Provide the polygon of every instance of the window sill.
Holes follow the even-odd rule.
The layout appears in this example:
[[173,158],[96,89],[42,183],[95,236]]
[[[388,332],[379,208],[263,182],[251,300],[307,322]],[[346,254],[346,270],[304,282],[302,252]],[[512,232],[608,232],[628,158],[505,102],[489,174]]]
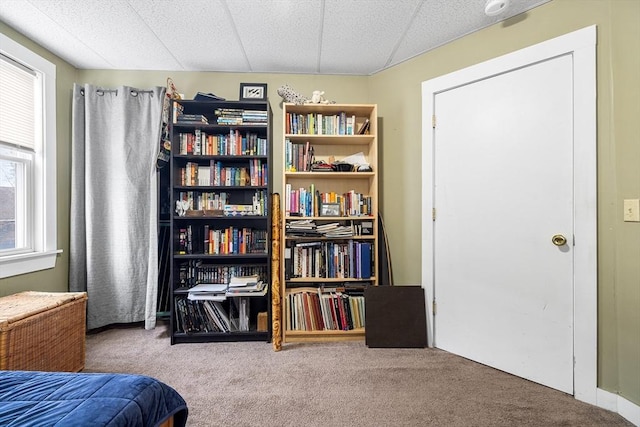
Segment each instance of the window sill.
[[55,266],[57,255],[63,251],[60,248],[59,250],[40,252],[36,252],[0,257],[0,278],[3,278],[25,274],[42,270],[54,268]]

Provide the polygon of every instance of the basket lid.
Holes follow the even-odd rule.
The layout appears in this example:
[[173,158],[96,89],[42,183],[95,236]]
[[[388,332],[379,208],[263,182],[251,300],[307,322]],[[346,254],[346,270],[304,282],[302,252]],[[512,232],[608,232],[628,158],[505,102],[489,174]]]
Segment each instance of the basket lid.
[[9,324],[14,323],[25,318],[56,307],[77,299],[86,298],[86,292],[49,292],[25,291],[0,298],[0,328]]

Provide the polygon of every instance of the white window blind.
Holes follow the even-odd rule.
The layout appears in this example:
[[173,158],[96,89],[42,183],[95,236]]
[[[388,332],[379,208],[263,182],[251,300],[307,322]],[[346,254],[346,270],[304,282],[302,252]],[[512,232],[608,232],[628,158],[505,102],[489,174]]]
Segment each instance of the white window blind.
[[34,150],[36,134],[36,112],[35,91],[38,80],[36,73],[0,53],[0,107],[2,120],[0,122],[0,141]]

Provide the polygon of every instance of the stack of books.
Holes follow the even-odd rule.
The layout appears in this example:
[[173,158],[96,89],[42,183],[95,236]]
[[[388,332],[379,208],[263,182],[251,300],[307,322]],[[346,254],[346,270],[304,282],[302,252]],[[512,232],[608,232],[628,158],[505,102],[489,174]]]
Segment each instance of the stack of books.
[[218,125],[239,125],[243,124],[242,113],[244,109],[228,108],[220,108],[213,111],[216,117],[216,121]]
[[258,213],[254,211],[254,207],[255,206],[251,205],[229,204],[223,205],[224,216],[246,216],[257,215]]
[[228,125],[259,124],[263,125],[267,123],[267,110],[248,110],[236,108],[217,108],[214,112],[217,124],[222,125]]
[[244,110],[242,113],[242,119],[244,124],[267,124],[267,110]]
[[321,224],[316,226],[316,231],[317,229],[318,233],[323,234],[336,230],[341,225],[337,222],[330,222],[332,223],[327,223]]
[[354,235],[353,225],[342,225],[337,222],[332,222],[319,225],[316,228],[317,233],[330,238],[350,237]]
[[199,114],[178,114],[176,117],[175,123],[199,123],[208,124],[208,120],[206,116]]
[[293,221],[288,221],[286,224],[286,233],[291,235],[306,236],[314,236],[318,235],[315,222],[312,220],[297,220]]

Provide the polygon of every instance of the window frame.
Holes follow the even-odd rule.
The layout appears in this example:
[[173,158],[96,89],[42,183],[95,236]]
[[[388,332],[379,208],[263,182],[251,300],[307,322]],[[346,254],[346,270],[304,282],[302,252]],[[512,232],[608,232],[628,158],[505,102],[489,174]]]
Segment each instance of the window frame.
[[16,164],[15,178],[15,241],[16,247],[12,249],[0,249],[0,257],[22,253],[33,252],[35,246],[34,243],[33,228],[31,225],[35,219],[33,199],[34,190],[35,170],[34,165],[36,155],[34,151],[11,146],[0,141],[0,160],[11,162]]
[[35,142],[35,154],[33,162],[33,182],[31,183],[33,192],[31,212],[27,212],[33,239],[33,248],[29,252],[0,255],[0,279],[56,267],[55,266],[57,255],[63,251],[57,248],[56,140],[56,69],[55,65],[1,33],[0,35],[0,53],[35,71],[41,88],[42,98],[35,101],[43,103],[38,110],[42,112],[41,129],[36,134],[42,139]]

